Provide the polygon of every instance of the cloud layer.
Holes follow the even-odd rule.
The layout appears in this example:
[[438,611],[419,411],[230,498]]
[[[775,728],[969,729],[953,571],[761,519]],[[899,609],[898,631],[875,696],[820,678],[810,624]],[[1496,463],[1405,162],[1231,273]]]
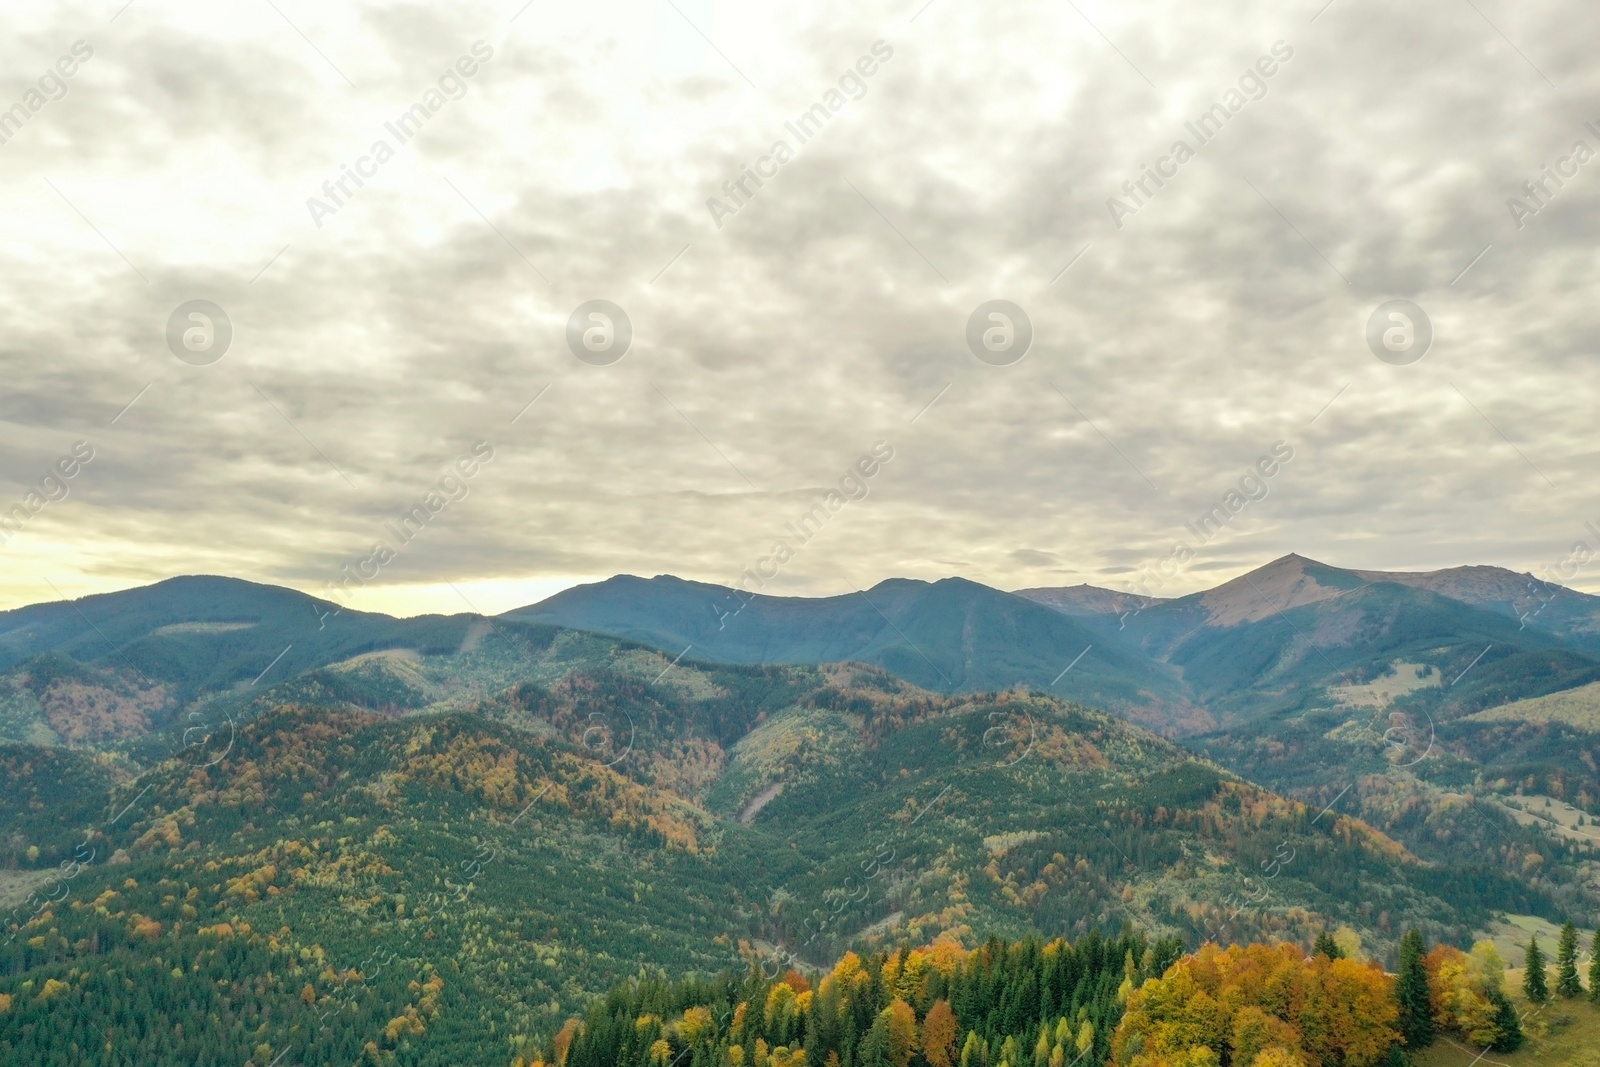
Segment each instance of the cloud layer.
[[[398,551],[361,595],[387,611],[502,609],[568,583],[623,571],[729,582],[879,440],[896,458],[773,582],[776,590],[824,595],[892,576],[964,576],[1001,586],[1126,582],[1153,564],[1279,440],[1296,456],[1163,593],[1199,589],[1289,550],[1349,567],[1415,569],[1484,562],[1537,572],[1565,555],[1600,509],[1585,475],[1596,450],[1595,230],[1600,213],[1600,159],[1578,164],[1574,142],[1600,153],[1600,73],[1586,53],[1600,16],[1576,2],[1531,8],[1502,0],[1114,5],[638,2],[416,5],[114,3],[4,14],[0,107],[23,106],[1,151],[0,308],[0,510],[12,507],[80,439],[97,458],[1,549],[4,607],[207,571],[319,590],[386,540]],[[1435,330],[1427,357],[1400,367],[1376,359],[1364,337],[1372,309],[1396,297],[1420,304]],[[967,317],[992,298],[1020,305],[1035,335],[1023,360],[997,367],[968,351]],[[634,329],[626,356],[597,367],[568,350],[567,317],[589,299],[615,301]],[[168,316],[197,298],[224,308],[234,336],[221,360],[195,367],[168,350]],[[385,530],[480,440],[495,450],[466,493],[402,546]],[[56,98],[31,112],[26,93],[79,40],[93,50]],[[404,142],[389,127],[416,104],[427,120]],[[363,164],[381,139],[393,158]]]

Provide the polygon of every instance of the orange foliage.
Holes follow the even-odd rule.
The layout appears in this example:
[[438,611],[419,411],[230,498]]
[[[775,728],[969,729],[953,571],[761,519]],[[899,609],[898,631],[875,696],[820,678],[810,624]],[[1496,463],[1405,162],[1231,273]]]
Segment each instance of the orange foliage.
[[1204,1049],[1233,1064],[1302,1062],[1307,1067],[1365,1067],[1379,1063],[1399,1040],[1392,978],[1373,963],[1307,957],[1293,944],[1236,946],[1225,950],[1208,943],[1196,954],[1180,961],[1164,978],[1149,981],[1129,997],[1126,1014],[1113,1039],[1114,1058],[1133,1067],[1205,1061]]
[[954,1067],[957,1053],[956,1043],[959,1033],[957,1020],[949,1004],[942,999],[935,1002],[928,1012],[923,1024],[923,1054],[930,1067]]
[[557,1065],[564,1065],[572,1042],[582,1026],[582,1021],[576,1017],[568,1019],[554,1038],[554,1047]]

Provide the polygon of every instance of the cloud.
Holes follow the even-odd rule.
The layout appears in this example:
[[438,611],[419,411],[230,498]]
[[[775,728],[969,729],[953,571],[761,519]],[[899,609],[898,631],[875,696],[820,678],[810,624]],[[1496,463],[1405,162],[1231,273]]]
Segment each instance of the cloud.
[[[1119,581],[1157,559],[1274,441],[1292,442],[1298,458],[1188,571],[1202,585],[1224,567],[1294,551],[1351,566],[1418,569],[1479,561],[1537,571],[1599,517],[1585,489],[1596,409],[1593,238],[1600,215],[1600,162],[1586,167],[1519,231],[1505,202],[1586,134],[1599,77],[1581,46],[1598,16],[1577,4],[1386,9],[1339,2],[1320,14],[1263,3],[1012,5],[1005,16],[963,5],[681,6],[612,1],[589,5],[359,6],[284,3],[226,12],[196,3],[8,11],[0,57],[12,71],[41,70],[76,39],[91,41],[96,58],[5,146],[0,488],[13,495],[77,438],[100,450],[73,493],[9,543],[5,603],[126,585],[198,569],[319,589],[478,439],[498,451],[470,495],[409,546],[384,577],[435,611],[443,581],[550,583],[627,571],[726,581],[873,441],[892,441],[897,460],[778,580],[787,592],[829,593],[891,575],[963,575],[998,585]],[[1279,40],[1294,58],[1119,230],[1105,206]],[[879,41],[894,58],[719,231],[706,205]],[[480,39],[495,57],[318,230],[305,206]],[[1408,368],[1379,363],[1362,340],[1367,314],[1394,296],[1416,301],[1433,317],[1435,349]],[[1018,302],[1035,324],[1034,348],[1013,367],[986,366],[965,350],[967,314],[994,297]],[[208,368],[179,363],[164,347],[166,316],[188,299],[215,300],[234,322],[232,349]],[[595,297],[623,305],[635,327],[632,350],[608,368],[585,365],[564,348],[567,315]]]

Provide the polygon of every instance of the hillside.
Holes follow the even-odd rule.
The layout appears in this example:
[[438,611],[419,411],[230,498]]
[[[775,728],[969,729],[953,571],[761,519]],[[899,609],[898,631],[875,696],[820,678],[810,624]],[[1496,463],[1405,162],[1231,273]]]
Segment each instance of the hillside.
[[[494,623],[449,652],[366,653],[255,691],[217,696],[138,742],[117,742],[100,757],[55,747],[9,744],[0,757],[23,842],[10,853],[18,873],[42,878],[11,910],[0,955],[0,1003],[65,1007],[0,1014],[0,1063],[117,1062],[267,1063],[291,1049],[297,1063],[347,1063],[370,1051],[414,1064],[507,1064],[512,1051],[643,966],[713,969],[737,963],[741,940],[773,960],[824,962],[850,946],[1039,932],[1077,937],[1129,923],[1194,944],[1204,935],[1304,937],[1324,925],[1352,924],[1381,945],[1405,921],[1461,941],[1498,910],[1549,912],[1543,890],[1476,865],[1431,868],[1361,822],[1278,799],[1115,717],[1033,693],[945,695],[922,690],[872,667],[729,666],[672,659],[631,643],[542,626]],[[138,989],[133,1017],[112,1010]]]
[[1477,712],[1467,717],[1471,722],[1521,722],[1542,724],[1563,723],[1585,733],[1600,733],[1600,681],[1583,685],[1542,696],[1513,701]]

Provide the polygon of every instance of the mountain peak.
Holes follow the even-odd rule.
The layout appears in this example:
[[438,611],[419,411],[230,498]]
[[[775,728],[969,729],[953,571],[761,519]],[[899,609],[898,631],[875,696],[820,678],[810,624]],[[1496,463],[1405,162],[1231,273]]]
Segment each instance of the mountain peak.
[[1355,572],[1331,566],[1295,553],[1291,553],[1199,595],[1199,603],[1207,612],[1212,623],[1224,626],[1263,620],[1288,609],[1333,598],[1348,590],[1368,584],[1371,580]]

